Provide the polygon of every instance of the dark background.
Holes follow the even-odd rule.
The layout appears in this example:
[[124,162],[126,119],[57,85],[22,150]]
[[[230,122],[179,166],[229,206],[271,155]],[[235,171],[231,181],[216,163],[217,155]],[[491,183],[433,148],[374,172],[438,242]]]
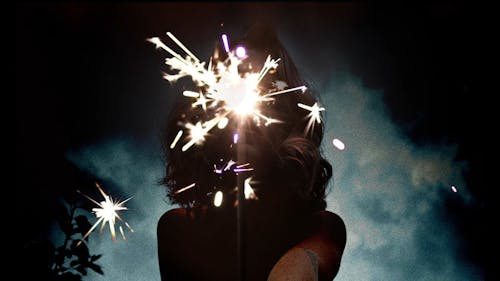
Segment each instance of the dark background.
[[[493,121],[493,97],[497,91],[488,88],[489,38],[499,35],[489,32],[489,7],[444,3],[437,4],[379,5],[361,2],[349,3],[303,3],[283,4],[231,3],[181,4],[152,2],[148,3],[104,4],[88,3],[16,4],[16,50],[15,55],[16,77],[16,169],[15,182],[16,198],[22,198],[22,204],[16,204],[15,212],[23,222],[19,227],[21,247],[32,241],[46,236],[50,224],[57,215],[58,197],[93,179],[76,168],[64,157],[67,151],[107,137],[123,134],[139,139],[155,136],[167,111],[164,82],[159,77],[163,59],[144,39],[171,31],[203,58],[209,56],[209,50],[201,49],[202,42],[211,42],[223,31],[240,36],[248,24],[257,20],[271,20],[280,30],[303,35],[309,50],[322,50],[326,45],[335,53],[335,68],[359,76],[367,88],[381,89],[392,118],[417,144],[458,144],[458,159],[470,163],[465,176],[475,204],[465,206],[460,200],[447,200],[447,215],[463,238],[461,257],[481,266],[489,280],[493,276],[491,255],[487,252],[496,237],[492,231],[496,186],[486,182],[486,167],[495,149],[490,140],[498,127]],[[312,55],[308,63],[321,65],[321,56]],[[323,73],[318,69],[319,79]]]

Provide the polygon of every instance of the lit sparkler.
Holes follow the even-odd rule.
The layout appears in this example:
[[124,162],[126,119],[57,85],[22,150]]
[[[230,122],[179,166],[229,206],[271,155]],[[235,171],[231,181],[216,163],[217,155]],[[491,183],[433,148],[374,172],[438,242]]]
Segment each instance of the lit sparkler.
[[[195,84],[204,89],[204,92],[183,91],[183,96],[194,98],[193,107],[201,106],[204,111],[209,107],[215,107],[220,114],[207,121],[194,124],[188,123],[184,125],[189,131],[187,143],[181,149],[185,151],[195,144],[199,145],[203,143],[205,137],[215,125],[222,129],[226,127],[228,121],[226,116],[236,116],[240,118],[251,116],[258,126],[263,119],[265,127],[275,123],[283,122],[263,114],[258,108],[261,103],[273,101],[275,96],[282,94],[298,91],[304,92],[307,88],[303,86],[285,89],[287,83],[280,81],[273,82],[275,89],[271,89],[269,93],[262,93],[259,84],[269,71],[276,69],[280,60],[267,57],[262,68],[259,72],[247,72],[241,73],[237,68],[247,56],[244,46],[238,46],[234,54],[229,48],[228,38],[226,34],[222,35],[223,44],[228,56],[225,61],[215,61],[211,58],[207,67],[185,46],[170,32],[167,32],[168,37],[187,54],[185,58],[167,46],[156,36],[147,40],[169,53],[172,57],[166,59],[165,62],[176,74],[165,74],[164,78],[170,82],[174,82],[183,77],[190,76]],[[178,132],[171,146],[172,150],[180,137]],[[319,119],[313,114],[319,114],[312,111],[316,109],[312,106],[311,114],[312,118]],[[325,109],[320,107],[320,111]]]
[[[122,219],[119,214],[119,210],[120,211],[129,209],[123,205],[133,197],[131,197],[123,201],[113,201],[110,195],[106,194],[99,185],[97,182],[96,186],[103,197],[105,201],[98,202],[86,195],[82,193],[78,190],[78,192],[95,204],[100,207],[91,209],[95,214],[98,219],[97,221],[89,230],[77,244],[78,247],[98,225],[102,222],[100,230],[101,234],[107,222],[109,226],[110,230],[112,239],[116,242],[116,238],[115,223],[117,218],[120,221],[132,232],[134,231],[127,222]],[[123,230],[121,226],[119,226],[120,233],[124,239],[125,236]]]

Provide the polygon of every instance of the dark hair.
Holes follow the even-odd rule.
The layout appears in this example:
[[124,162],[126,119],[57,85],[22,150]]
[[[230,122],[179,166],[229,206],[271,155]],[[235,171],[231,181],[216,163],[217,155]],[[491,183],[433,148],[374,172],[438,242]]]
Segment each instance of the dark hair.
[[[245,124],[245,142],[238,145],[247,152],[247,160],[253,167],[252,180],[256,182],[255,192],[260,202],[280,202],[286,200],[294,205],[293,209],[312,212],[326,209],[325,189],[332,174],[332,168],[328,161],[321,156],[320,147],[323,136],[323,123],[315,123],[309,132],[305,131],[308,121],[308,111],[297,107],[298,103],[312,105],[317,102],[310,89],[305,91],[282,94],[261,108],[261,113],[284,122],[267,126],[250,121]],[[173,149],[168,148],[178,132],[188,122],[194,124],[208,120],[208,116],[214,113],[199,107],[193,107],[189,99],[183,98],[174,108],[169,117],[163,141],[167,163],[165,176],[162,183],[168,187],[168,196],[172,202],[187,207],[211,205],[216,190],[224,190],[231,194],[236,185],[236,174],[230,171],[224,171],[222,175],[214,173],[214,165],[220,165],[236,156],[236,145],[233,145],[233,135],[237,125],[231,124],[223,130],[216,129],[207,136],[202,146],[193,146],[186,151],[181,151],[180,145]],[[243,39],[234,43],[233,47],[241,45],[247,49],[250,62],[255,69],[259,69],[268,55],[272,58],[280,58],[279,64],[275,71],[269,74],[259,84],[261,88],[271,89],[273,81],[285,81],[289,88],[307,85],[301,78],[295,65],[277,37],[276,33],[269,25],[254,25]],[[176,191],[194,183],[195,187],[177,194]]]

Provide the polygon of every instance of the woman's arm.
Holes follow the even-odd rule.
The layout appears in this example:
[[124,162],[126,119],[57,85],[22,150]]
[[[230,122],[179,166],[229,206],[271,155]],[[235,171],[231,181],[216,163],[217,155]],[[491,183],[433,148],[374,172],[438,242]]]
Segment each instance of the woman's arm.
[[332,280],[336,275],[339,269],[342,255],[346,241],[346,233],[345,224],[339,216],[333,213],[326,211],[322,211],[317,214],[319,221],[318,227],[314,233],[284,254],[275,265],[269,274],[268,281],[279,281],[284,280],[291,281],[295,280],[302,281]]

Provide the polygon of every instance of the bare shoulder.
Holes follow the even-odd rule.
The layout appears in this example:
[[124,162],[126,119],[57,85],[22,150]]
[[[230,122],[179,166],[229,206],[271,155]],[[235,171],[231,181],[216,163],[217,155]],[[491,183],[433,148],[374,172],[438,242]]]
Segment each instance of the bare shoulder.
[[308,237],[296,246],[312,253],[311,257],[318,263],[318,272],[319,280],[332,280],[336,275],[339,269],[343,253],[346,243],[346,227],[341,217],[334,213],[326,210],[315,213],[316,221],[315,231]]
[[[170,240],[171,236],[177,233],[186,226],[187,213],[186,209],[182,208],[175,208],[167,211],[162,215],[158,221],[157,228],[157,232],[158,238],[164,238],[161,240]],[[177,231],[171,231],[175,229]]]
[[187,217],[187,213],[186,209],[182,208],[174,208],[165,212],[160,218],[158,222],[158,226],[173,223]]
[[317,213],[319,219],[320,225],[320,232],[324,235],[329,239],[333,239],[337,246],[343,250],[346,242],[346,227],[344,222],[342,218],[338,215],[329,211],[325,210]]

